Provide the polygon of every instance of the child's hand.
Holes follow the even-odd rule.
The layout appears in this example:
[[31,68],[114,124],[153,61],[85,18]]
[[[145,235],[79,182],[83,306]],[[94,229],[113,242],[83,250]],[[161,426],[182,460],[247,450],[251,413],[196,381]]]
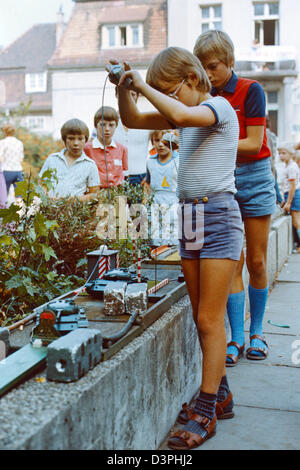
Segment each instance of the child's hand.
[[[124,69],[124,73],[121,78],[118,86],[123,86],[124,83],[127,77],[131,78],[132,82],[130,89],[132,89],[138,92],[140,92],[143,85],[144,85],[144,81],[139,73],[136,71],[131,70],[130,65],[126,62],[123,63]],[[116,60],[111,58],[110,63],[113,65],[120,63]]]
[[125,85],[124,84],[126,79],[129,78],[132,80],[132,84],[130,88],[139,93],[142,92],[145,83],[138,71],[134,71],[129,69],[125,71],[121,78],[119,82],[119,86]]

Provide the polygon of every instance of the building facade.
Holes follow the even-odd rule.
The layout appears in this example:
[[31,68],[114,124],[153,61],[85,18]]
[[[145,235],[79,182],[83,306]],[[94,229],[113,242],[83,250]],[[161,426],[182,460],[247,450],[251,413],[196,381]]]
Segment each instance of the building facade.
[[267,102],[267,111],[270,117],[273,129],[277,134],[280,141],[300,142],[300,82],[298,76],[300,61],[300,36],[298,30],[298,20],[300,13],[300,1],[294,0],[168,0],[168,44],[179,46],[192,50],[196,39],[200,33],[210,29],[222,29],[229,34],[235,46],[235,70],[242,76],[260,81],[265,90]]
[[59,42],[64,29],[63,16],[61,10],[58,14],[58,20],[56,24],[36,24],[0,53],[0,109],[9,119],[12,112],[22,103],[26,104],[30,103],[29,109],[26,115],[22,118],[21,123],[34,132],[42,134],[53,134],[54,130],[54,120],[52,112],[52,81],[51,72],[48,68],[48,61],[53,54]]
[[[96,0],[92,1],[74,0],[74,6],[71,17],[65,30],[61,42],[48,64],[52,76],[53,112],[55,126],[54,137],[59,137],[62,124],[67,120],[74,117],[79,118],[86,122],[89,128],[93,129],[93,117],[98,108],[103,104],[117,108],[117,101],[115,95],[115,88],[106,78],[108,74],[105,69],[111,57],[117,59],[121,62],[127,61],[145,76],[148,64],[159,51],[167,46],[167,0]],[[149,106],[144,99],[140,97],[139,106],[145,110]]]

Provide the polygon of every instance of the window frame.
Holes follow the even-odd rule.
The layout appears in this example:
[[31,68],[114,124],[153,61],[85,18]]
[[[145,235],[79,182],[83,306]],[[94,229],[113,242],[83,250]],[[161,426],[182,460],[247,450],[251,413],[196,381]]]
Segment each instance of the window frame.
[[[102,49],[112,49],[135,48],[144,48],[144,26],[142,22],[133,22],[131,23],[126,23],[104,24],[102,27]],[[114,40],[115,44],[113,45],[110,44],[110,31],[114,28]],[[126,43],[122,45],[122,36],[121,29],[125,28]],[[137,31],[138,37],[138,41],[136,44],[134,41],[134,30]]]
[[[253,4],[253,39],[258,41],[259,44],[266,47],[265,43],[265,39],[264,22],[267,21],[275,21],[274,43],[273,46],[277,46],[280,44],[279,31],[280,7],[280,1],[266,1],[262,2],[254,1]],[[255,5],[264,5],[264,13],[261,15],[255,15]],[[278,14],[270,14],[270,4],[278,4]],[[256,37],[257,30],[259,30],[259,38]]]
[[[201,4],[199,5],[200,11],[201,33],[205,32],[209,30],[222,29],[223,24],[222,23],[222,3],[218,3],[216,4]],[[217,7],[221,8],[220,9],[220,16],[215,16],[214,9]],[[204,17],[203,14],[203,9],[208,9],[209,13],[209,17]],[[215,27],[215,23],[220,23],[221,26],[217,28]],[[208,29],[203,30],[203,25],[208,25]]]
[[30,72],[25,74],[25,93],[43,93],[47,92],[47,71],[42,71],[44,72]]

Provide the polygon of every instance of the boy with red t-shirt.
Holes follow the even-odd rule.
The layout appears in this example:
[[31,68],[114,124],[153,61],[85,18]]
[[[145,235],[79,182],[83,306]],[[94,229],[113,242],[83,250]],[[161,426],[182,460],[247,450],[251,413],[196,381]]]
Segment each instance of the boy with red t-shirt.
[[119,119],[117,111],[111,107],[105,106],[97,111],[94,117],[94,123],[97,133],[97,137],[96,137],[85,145],[84,150],[87,156],[94,160],[98,168],[101,184],[100,188],[106,188],[109,186],[118,186],[124,182],[124,177],[128,175],[128,153],[127,148],[119,143],[114,141],[113,138]]
[[[213,96],[220,95],[227,99],[235,110],[239,121],[240,131],[235,177],[237,190],[236,198],[239,204],[244,222],[247,254],[246,260],[250,278],[248,287],[251,319],[250,326],[250,346],[246,352],[246,358],[256,360],[265,359],[268,353],[268,346],[263,335],[263,320],[268,294],[268,284],[266,259],[271,216],[276,207],[276,201],[274,185],[274,178],[271,170],[270,151],[267,145],[265,107],[265,95],[262,87],[257,81],[238,77],[232,69],[234,65],[234,46],[228,35],[222,31],[212,30],[199,35],[194,48],[194,53],[200,60],[205,68],[213,88],[211,92]],[[245,295],[242,274],[244,256],[242,251],[240,263],[233,281],[231,293],[228,298],[227,309],[232,335],[231,341],[228,345],[226,362],[226,366],[233,366],[237,364],[239,358],[243,353],[245,345],[244,332],[244,315]]]

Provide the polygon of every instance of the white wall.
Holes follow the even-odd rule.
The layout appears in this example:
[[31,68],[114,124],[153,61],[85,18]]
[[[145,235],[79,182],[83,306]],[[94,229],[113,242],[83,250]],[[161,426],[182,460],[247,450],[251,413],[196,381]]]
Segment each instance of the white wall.
[[[102,70],[93,70],[91,71],[54,71],[52,75],[53,85],[53,105],[54,127],[54,137],[59,139],[61,126],[69,119],[74,118],[80,119],[86,123],[91,132],[93,128],[93,120],[95,112],[102,106],[103,92],[104,83],[107,76],[107,72]],[[105,87],[104,100],[104,106],[111,106],[118,110],[117,101],[115,97],[115,87],[107,80]],[[150,108],[146,100],[141,98],[138,103],[140,110],[146,110]],[[139,71],[145,79],[146,70],[144,69]]]

